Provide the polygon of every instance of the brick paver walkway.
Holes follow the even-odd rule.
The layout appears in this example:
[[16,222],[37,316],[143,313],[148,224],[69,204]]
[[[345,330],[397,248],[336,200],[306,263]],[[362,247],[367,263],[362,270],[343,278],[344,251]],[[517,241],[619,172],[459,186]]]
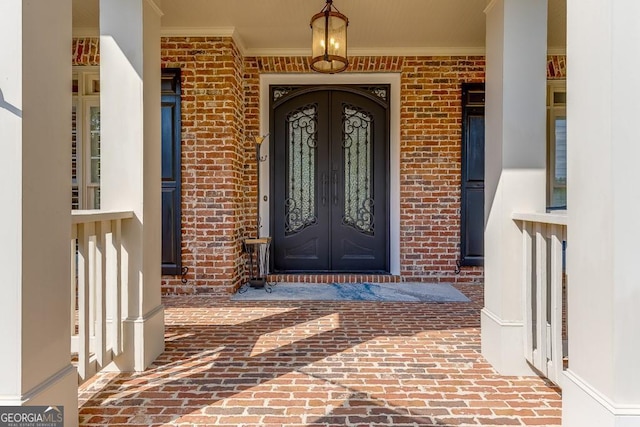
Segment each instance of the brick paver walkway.
[[480,354],[479,312],[482,305],[482,287],[474,284],[459,287],[474,303],[429,304],[417,303],[373,303],[361,302],[241,303],[206,296],[166,297],[166,350],[147,372],[135,374],[101,374],[81,389],[81,424],[90,426],[108,425],[145,426],[155,425],[276,426],[357,426],[560,425],[560,392],[537,377],[504,377],[497,374]]

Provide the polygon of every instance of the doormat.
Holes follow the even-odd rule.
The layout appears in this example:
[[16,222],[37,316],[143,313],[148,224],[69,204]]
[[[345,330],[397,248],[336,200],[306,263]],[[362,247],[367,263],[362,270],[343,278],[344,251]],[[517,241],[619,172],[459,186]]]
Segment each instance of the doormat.
[[280,283],[272,285],[267,285],[263,288],[254,288],[244,285],[231,297],[232,301],[362,301],[399,302],[470,302],[467,297],[451,285],[447,284],[438,284],[403,282],[401,283],[340,283],[324,284],[302,283]]

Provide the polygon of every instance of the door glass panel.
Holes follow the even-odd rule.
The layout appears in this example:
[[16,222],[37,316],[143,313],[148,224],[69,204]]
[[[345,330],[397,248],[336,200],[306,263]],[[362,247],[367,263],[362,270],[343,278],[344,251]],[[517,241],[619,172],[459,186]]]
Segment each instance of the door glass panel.
[[317,124],[318,117],[317,104],[311,104],[291,112],[287,117],[288,146],[287,151],[288,162],[287,191],[285,203],[285,234],[288,235],[296,233],[317,222],[316,201]]
[[343,104],[342,114],[343,126],[343,134],[342,143],[344,163],[344,202],[343,223],[350,226],[363,233],[373,235],[374,227],[374,201],[372,193],[372,161],[373,119],[371,114],[354,106]]

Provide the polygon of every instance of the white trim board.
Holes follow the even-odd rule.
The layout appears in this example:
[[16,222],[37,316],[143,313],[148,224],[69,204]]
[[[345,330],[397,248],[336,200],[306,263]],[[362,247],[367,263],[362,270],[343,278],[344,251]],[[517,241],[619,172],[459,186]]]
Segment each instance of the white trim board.
[[[570,369],[564,370],[564,377],[569,381],[582,393],[600,406],[612,416],[623,417],[640,417],[640,404],[618,404],[610,399]],[[580,408],[580,410],[584,410],[584,408]],[[568,383],[566,388],[569,388]]]

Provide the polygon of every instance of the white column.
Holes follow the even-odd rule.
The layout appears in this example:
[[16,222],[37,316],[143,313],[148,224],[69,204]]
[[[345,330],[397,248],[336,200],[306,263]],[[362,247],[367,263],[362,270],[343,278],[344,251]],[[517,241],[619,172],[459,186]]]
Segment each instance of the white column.
[[0,198],[2,202],[0,213],[0,268],[3,273],[0,303],[0,405],[64,405],[66,426],[78,425],[77,372],[70,362],[70,257],[69,252],[71,196],[70,156],[71,116],[71,63],[69,56],[71,41],[71,0],[49,1],[3,0],[0,4],[0,132],[2,151],[0,158]]
[[640,426],[640,283],[637,267],[640,254],[640,187],[637,173],[640,154],[640,140],[637,127],[640,93],[638,74],[640,67],[640,34],[638,27],[640,4],[637,0],[568,0],[567,50],[569,69],[567,84],[568,150],[568,304],[569,366],[563,385],[563,426]]
[[522,284],[522,233],[511,217],[514,212],[545,212],[546,97],[546,56],[547,0],[495,0],[486,8],[486,78],[485,189],[485,303],[481,318],[483,356],[501,373],[508,375],[522,375],[532,373],[524,359]]
[[133,348],[133,352],[127,352],[115,361],[119,370],[144,370],[164,349],[164,321],[161,300],[161,179],[160,52],[160,10],[155,0],[100,0],[101,87],[101,208],[134,210],[134,219],[125,223],[122,231],[129,272],[125,306],[122,313],[126,318],[123,332],[126,348]]

